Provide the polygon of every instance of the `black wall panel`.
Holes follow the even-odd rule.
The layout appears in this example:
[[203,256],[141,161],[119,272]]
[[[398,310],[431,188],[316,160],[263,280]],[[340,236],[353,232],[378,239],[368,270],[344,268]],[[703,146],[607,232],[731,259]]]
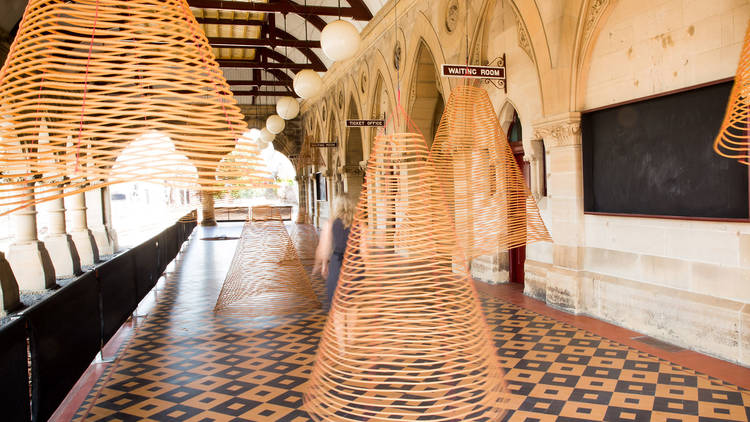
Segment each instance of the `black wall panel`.
[[135,278],[134,254],[130,250],[106,262],[94,269],[99,282],[101,305],[102,333],[103,343],[107,343],[132,313],[138,304],[137,289]]
[[34,421],[47,421],[95,357],[101,346],[101,326],[99,306],[98,282],[93,272],[88,272],[54,294],[35,305],[24,313],[29,322],[32,358],[32,412]]
[[135,271],[137,301],[138,303],[154,286],[160,274],[159,269],[159,252],[157,246],[157,236],[134,248],[129,252],[133,254]]
[[28,371],[26,323],[25,319],[22,318],[4,325],[0,329],[0,419],[22,422],[31,420],[29,388]]

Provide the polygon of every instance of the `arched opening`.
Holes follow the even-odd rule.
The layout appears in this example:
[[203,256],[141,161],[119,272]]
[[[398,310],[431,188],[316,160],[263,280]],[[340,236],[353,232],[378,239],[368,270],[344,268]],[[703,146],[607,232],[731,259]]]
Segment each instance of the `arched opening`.
[[[363,181],[363,172],[359,164],[363,161],[363,147],[362,142],[363,138],[362,133],[363,129],[354,127],[352,128],[347,128],[347,134],[345,154],[345,162],[343,178],[344,178],[344,189],[347,195],[351,200],[356,202],[360,194]],[[354,97],[350,97],[348,119],[360,119]]]
[[296,211],[296,207],[300,206],[298,184],[295,179],[296,171],[293,164],[286,155],[270,147],[261,151],[260,157],[265,163],[267,170],[271,175],[278,187],[277,189],[264,189],[263,194],[267,196],[261,201],[255,201],[266,203],[270,202],[274,205],[291,205],[293,208],[293,215]]
[[440,81],[433,56],[426,44],[422,40],[419,44],[417,52],[417,58],[409,97],[412,101],[409,113],[412,120],[424,137],[428,147],[431,147],[439,122],[444,110],[444,101],[439,86]]
[[[112,224],[117,228],[119,244],[123,247],[137,245],[157,233],[196,206],[199,200],[191,194],[191,189],[195,187],[198,179],[197,170],[187,157],[177,151],[173,142],[167,135],[157,132],[149,132],[130,142],[116,159],[110,174],[110,181],[122,180],[126,182],[113,184],[110,189],[112,208]],[[158,161],[166,165],[155,166]]]
[[[385,88],[384,80],[381,74],[378,72],[375,85],[375,88],[373,92],[373,101],[371,109],[371,119],[382,119],[387,121],[390,108],[390,103],[388,94]],[[379,130],[373,127],[370,131],[368,153],[374,143],[375,137]]]

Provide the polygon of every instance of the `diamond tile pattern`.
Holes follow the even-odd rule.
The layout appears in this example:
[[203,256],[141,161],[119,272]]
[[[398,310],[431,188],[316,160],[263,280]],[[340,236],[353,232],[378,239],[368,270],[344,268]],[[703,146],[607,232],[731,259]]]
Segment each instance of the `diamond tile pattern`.
[[[321,312],[257,318],[215,317],[212,310],[237,242],[203,242],[193,239],[172,273],[167,274],[167,282],[156,307],[120,353],[117,361],[96,385],[73,419],[79,421],[287,421],[302,422],[311,420],[301,408],[304,385],[309,376],[326,314]],[[750,421],[750,392],[740,388],[494,298],[481,295],[487,320],[494,336],[511,394],[505,421]],[[214,235],[239,233],[242,224],[198,229]]]

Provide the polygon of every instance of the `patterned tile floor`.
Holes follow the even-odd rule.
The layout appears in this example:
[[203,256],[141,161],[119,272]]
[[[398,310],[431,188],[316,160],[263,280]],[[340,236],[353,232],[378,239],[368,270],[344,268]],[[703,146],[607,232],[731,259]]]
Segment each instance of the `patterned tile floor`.
[[[197,229],[205,232],[193,237],[171,272],[153,310],[118,354],[118,358],[97,381],[73,418],[77,421],[282,421],[299,422],[311,420],[301,407],[304,384],[310,373],[318,340],[326,315],[321,311],[280,317],[245,318],[217,317],[212,312],[237,241],[199,241],[199,237],[224,234],[237,236],[243,224],[237,223]],[[750,391],[702,374],[521,307],[483,294],[482,299],[488,323],[493,331],[512,396],[506,421],[750,421]],[[314,230],[293,228],[290,236],[304,249],[310,247],[303,242],[314,242]]]

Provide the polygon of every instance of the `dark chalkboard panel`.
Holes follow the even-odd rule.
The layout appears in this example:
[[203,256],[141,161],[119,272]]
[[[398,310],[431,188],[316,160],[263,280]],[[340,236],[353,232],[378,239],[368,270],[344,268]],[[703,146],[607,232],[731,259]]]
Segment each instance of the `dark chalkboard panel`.
[[677,93],[586,113],[582,117],[584,187],[584,204],[586,212],[708,218],[748,218],[748,167],[715,154],[711,146],[722,121],[733,82],[725,82]]

